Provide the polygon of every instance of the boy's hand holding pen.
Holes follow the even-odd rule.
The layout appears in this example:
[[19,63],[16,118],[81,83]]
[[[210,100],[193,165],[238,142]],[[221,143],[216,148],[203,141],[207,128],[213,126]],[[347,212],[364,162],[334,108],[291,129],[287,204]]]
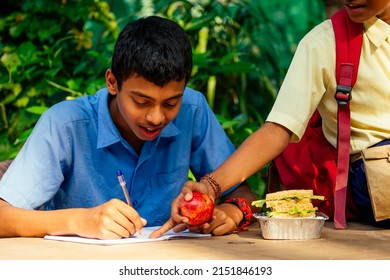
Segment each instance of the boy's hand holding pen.
[[[125,179],[123,174],[121,170],[118,170],[117,172],[117,176],[119,183],[122,188],[123,193],[124,193],[127,204],[133,208],[133,207],[129,193],[127,189],[127,187]],[[140,231],[136,231],[134,235],[135,236],[139,238],[148,238],[148,236],[147,235],[143,235],[142,228]],[[141,219],[143,220],[144,224],[145,226],[147,221],[142,218]]]

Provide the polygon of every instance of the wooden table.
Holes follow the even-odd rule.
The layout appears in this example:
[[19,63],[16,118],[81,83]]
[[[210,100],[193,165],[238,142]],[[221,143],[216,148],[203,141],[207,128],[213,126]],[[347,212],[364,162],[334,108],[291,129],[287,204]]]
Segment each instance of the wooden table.
[[168,240],[155,242],[105,246],[101,245],[93,245],[47,240],[40,238],[0,238],[0,260],[390,260],[390,230],[376,228],[356,223],[349,223],[348,230],[334,230],[332,222],[326,222],[319,239],[305,240],[266,240],[262,238],[260,229],[257,223],[252,224],[247,231],[235,233],[227,236],[172,240]]

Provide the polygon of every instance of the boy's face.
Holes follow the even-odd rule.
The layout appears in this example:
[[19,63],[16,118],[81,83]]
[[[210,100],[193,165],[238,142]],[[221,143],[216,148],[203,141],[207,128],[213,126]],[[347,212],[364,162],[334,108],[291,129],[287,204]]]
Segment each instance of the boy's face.
[[184,79],[182,82],[172,81],[162,87],[156,85],[139,76],[132,76],[123,82],[121,90],[118,89],[115,77],[109,69],[106,74],[106,82],[109,93],[115,97],[109,105],[111,115],[122,136],[137,150],[141,148],[144,141],[150,141],[156,138],[160,134],[161,130],[165,127],[176,117],[180,110],[185,83]]

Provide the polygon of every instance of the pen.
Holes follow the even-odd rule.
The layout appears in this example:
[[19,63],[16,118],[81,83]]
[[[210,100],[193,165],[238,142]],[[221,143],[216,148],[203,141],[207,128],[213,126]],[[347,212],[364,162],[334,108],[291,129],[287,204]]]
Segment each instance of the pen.
[[[123,174],[121,170],[118,170],[117,172],[117,176],[119,183],[122,188],[124,194],[128,205],[132,207],[133,207],[128,190],[127,191],[126,181]],[[143,236],[143,232],[141,229],[141,232],[137,232],[133,235],[139,238],[146,238]]]
[[128,205],[131,206],[133,206],[132,205],[129,194],[127,188],[125,179],[123,174],[121,170],[118,170],[117,172],[117,176],[119,183],[122,188],[124,194]]

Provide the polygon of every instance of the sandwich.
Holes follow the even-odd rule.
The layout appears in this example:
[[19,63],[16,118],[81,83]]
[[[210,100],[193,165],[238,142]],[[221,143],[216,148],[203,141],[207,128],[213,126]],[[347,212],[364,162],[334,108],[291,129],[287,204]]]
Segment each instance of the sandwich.
[[313,190],[305,189],[300,190],[285,190],[266,194],[265,199],[254,201],[253,200],[252,205],[258,207],[263,208],[265,203],[265,210],[268,217],[281,218],[307,218],[316,216],[317,207],[314,207],[312,203],[312,199],[324,200],[324,196],[313,195]]

